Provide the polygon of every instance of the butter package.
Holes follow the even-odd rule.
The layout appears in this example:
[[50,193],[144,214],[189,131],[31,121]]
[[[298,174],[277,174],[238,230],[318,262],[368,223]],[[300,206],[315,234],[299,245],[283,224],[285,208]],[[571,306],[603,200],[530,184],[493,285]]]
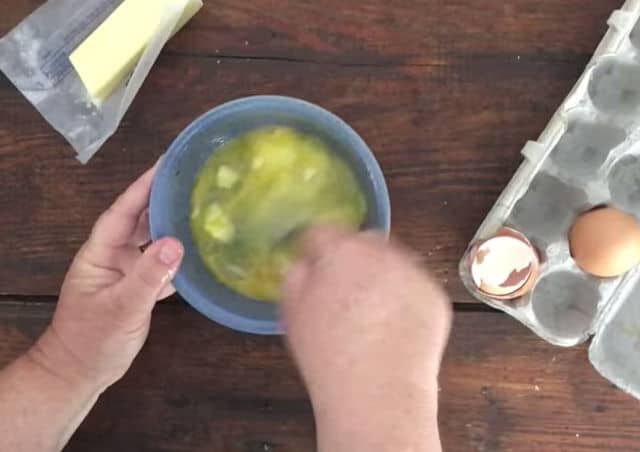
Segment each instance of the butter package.
[[202,6],[202,0],[49,0],[0,40],[0,69],[56,130],[63,135],[76,151],[79,160],[85,164],[115,132],[165,44]]

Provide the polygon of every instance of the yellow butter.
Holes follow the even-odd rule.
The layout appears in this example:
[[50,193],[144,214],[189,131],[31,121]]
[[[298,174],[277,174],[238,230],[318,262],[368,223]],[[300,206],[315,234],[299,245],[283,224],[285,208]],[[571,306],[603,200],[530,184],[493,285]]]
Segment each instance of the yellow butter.
[[[99,102],[105,99],[123,82],[125,77],[132,71],[161,22],[168,6],[185,4],[185,0],[125,0],[70,56],[70,61],[92,98]],[[187,0],[184,11],[173,33],[175,33],[197,13],[202,6],[202,0]]]

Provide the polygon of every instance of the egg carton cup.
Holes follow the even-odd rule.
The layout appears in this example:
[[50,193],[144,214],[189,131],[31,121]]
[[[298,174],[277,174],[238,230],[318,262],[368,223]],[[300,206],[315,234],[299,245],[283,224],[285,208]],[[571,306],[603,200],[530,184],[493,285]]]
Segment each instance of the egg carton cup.
[[621,8],[613,12],[608,22],[609,29],[581,77],[537,140],[528,142],[522,150],[524,161],[478,230],[470,246],[491,238],[503,227],[510,227],[525,234],[540,254],[541,265],[535,286],[527,295],[516,300],[502,301],[485,296],[474,284],[469,265],[468,252],[460,264],[460,274],[468,290],[480,300],[513,316],[546,341],[559,346],[570,347],[584,342],[594,335],[590,350],[590,359],[596,369],[606,378],[635,397],[640,398],[640,337],[640,271],[637,267],[620,278],[602,279],[585,274],[572,259],[568,241],[569,230],[579,213],[604,204],[611,205],[640,218],[640,0],[627,0]]

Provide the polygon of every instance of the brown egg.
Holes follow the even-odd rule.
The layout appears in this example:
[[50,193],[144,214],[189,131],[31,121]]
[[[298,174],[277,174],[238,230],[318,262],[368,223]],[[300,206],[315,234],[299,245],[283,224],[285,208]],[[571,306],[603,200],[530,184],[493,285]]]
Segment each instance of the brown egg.
[[634,217],[615,208],[606,207],[596,209],[582,214],[576,221],[571,229],[569,238],[572,255],[578,266],[586,272],[596,276],[605,278],[621,276],[640,263],[640,225]]

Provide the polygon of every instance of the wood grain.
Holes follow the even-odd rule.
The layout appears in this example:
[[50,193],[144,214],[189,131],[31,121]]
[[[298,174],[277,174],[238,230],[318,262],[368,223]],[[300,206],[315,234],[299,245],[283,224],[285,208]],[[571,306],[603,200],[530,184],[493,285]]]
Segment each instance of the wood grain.
[[[163,304],[156,309],[149,340],[127,377],[104,395],[67,448],[69,452],[154,451],[297,452],[315,450],[312,411],[304,389],[280,339],[240,335],[215,325],[183,304]],[[441,400],[440,421],[445,449],[449,452],[487,452],[516,451],[521,452],[626,451],[639,450],[640,438],[637,421],[640,411],[637,402],[600,378],[588,363],[585,347],[562,349],[545,344],[503,313],[457,313],[441,379]],[[27,348],[50,318],[51,306],[32,303],[0,303],[0,367]]]
[[[86,168],[74,161],[68,145],[41,118],[4,77],[0,76],[0,231],[0,253],[3,270],[0,274],[0,294],[56,295],[67,266],[97,216],[119,192],[162,153],[178,133],[199,114],[227,100],[253,94],[277,93],[305,98],[336,112],[356,128],[375,151],[387,176],[392,198],[394,232],[422,254],[458,302],[473,302],[457,279],[457,263],[471,236],[521,160],[519,150],[526,141],[537,136],[581,72],[604,31],[607,15],[621,3],[617,0],[512,1],[412,0],[364,0],[347,5],[337,0],[278,2],[271,0],[209,2],[192,23],[171,42],[157,64],[118,132]],[[41,2],[36,0],[9,0],[0,4],[0,34],[9,30]]]
[[[73,161],[71,149],[0,74],[0,295],[15,302],[0,302],[0,368],[28,347],[48,322],[66,267],[99,213],[143,170],[151,165],[188,123],[205,111],[228,100],[252,94],[282,94],[305,98],[332,110],[353,125],[373,149],[386,174],[392,196],[394,232],[423,255],[457,302],[473,302],[457,279],[457,262],[473,233],[520,162],[519,151],[526,140],[536,137],[576,80],[606,28],[606,18],[623,0],[361,0],[235,1],[205,1],[205,8],[166,48],[118,132],[87,167]],[[165,451],[294,452],[315,450],[312,411],[296,372],[279,340],[239,335],[212,324],[178,301],[158,306],[148,344],[125,380],[106,393],[66,450],[71,451]],[[506,315],[490,312],[458,312],[442,375],[441,427],[446,450],[455,452],[640,450],[639,404],[599,377],[587,361],[585,346],[567,350],[547,345]],[[0,3],[0,36],[40,5],[43,0],[6,0]]]
[[[356,3],[345,3],[338,0],[303,0],[295,2],[268,0],[243,2],[220,0],[214,3],[205,1],[205,7],[169,46],[169,51],[201,56],[231,55],[241,57],[254,57],[340,63],[351,65],[364,64],[390,65],[408,63],[441,65],[456,59],[468,60],[471,56],[496,57],[503,55],[529,57],[547,61],[572,59],[577,55],[591,53],[602,34],[606,20],[611,12],[622,5],[623,0],[541,0],[487,0],[480,2],[465,0],[361,0]],[[0,5],[0,34],[9,30],[43,2],[43,0],[9,0]]]

